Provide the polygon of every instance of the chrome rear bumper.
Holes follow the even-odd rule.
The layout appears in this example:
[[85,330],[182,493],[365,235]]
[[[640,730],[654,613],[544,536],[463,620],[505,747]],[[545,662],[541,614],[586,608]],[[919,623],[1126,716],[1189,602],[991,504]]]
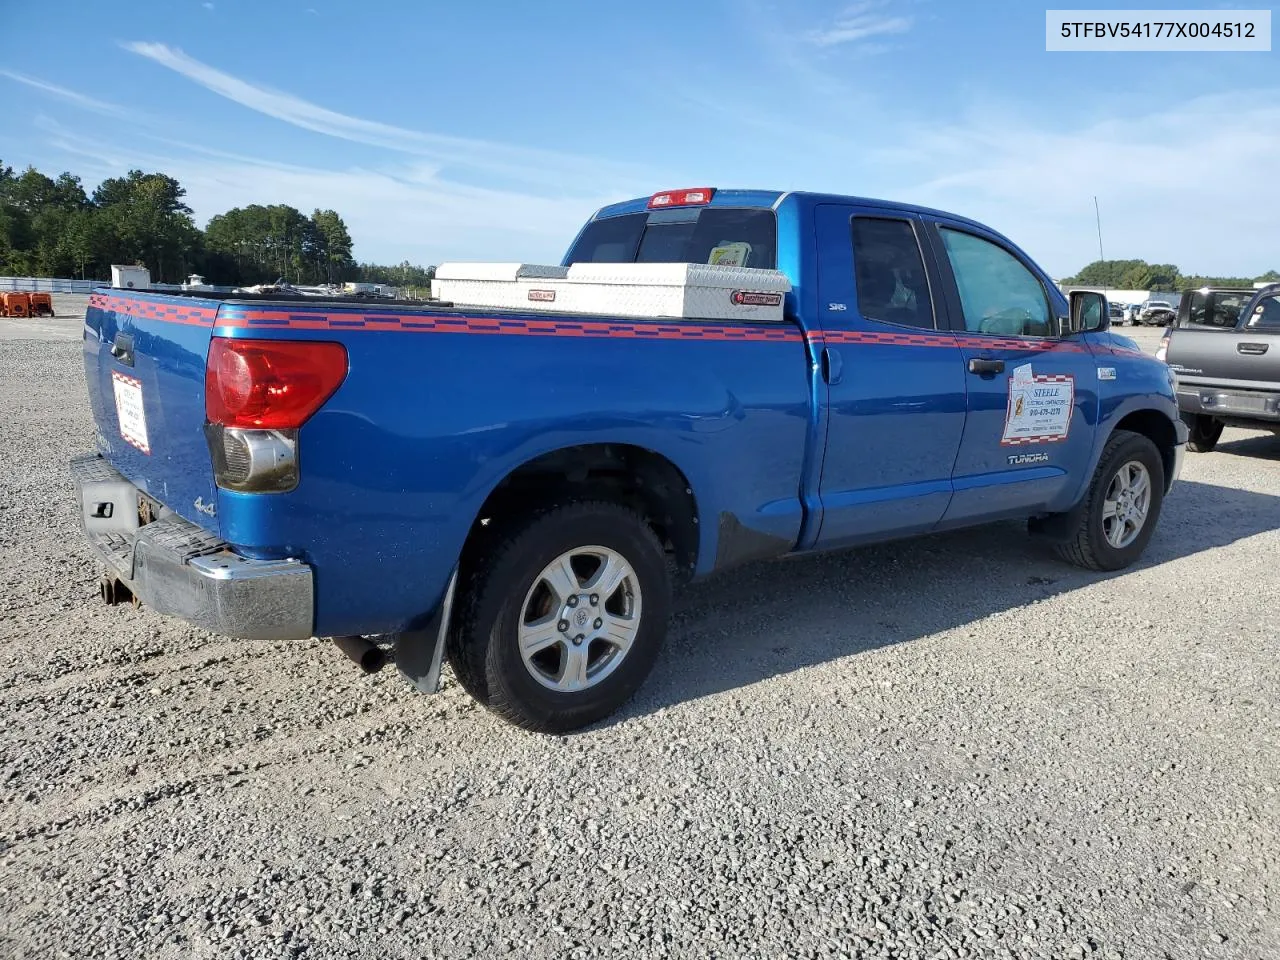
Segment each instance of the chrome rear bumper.
[[[208,631],[235,638],[258,640],[303,639],[312,636],[314,608],[313,572],[310,566],[296,559],[262,560],[244,557],[214,535],[170,511],[139,527],[130,521],[138,511],[137,489],[99,454],[88,454],[71,460],[71,474],[77,488],[82,529],[110,575],[122,581],[139,601],[161,614],[177,617]],[[104,523],[102,514],[114,515],[114,523]]]

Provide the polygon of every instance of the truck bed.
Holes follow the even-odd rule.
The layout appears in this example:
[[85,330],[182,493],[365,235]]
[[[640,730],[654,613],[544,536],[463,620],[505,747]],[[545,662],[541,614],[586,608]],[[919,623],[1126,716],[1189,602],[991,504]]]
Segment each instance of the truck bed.
[[[265,559],[297,557],[316,569],[316,629],[327,635],[404,631],[442,595],[452,565],[484,500],[512,468],[564,448],[598,439],[662,455],[682,472],[708,512],[699,564],[707,569],[730,559],[785,552],[797,541],[805,515],[796,480],[804,474],[811,447],[810,343],[792,322],[720,322],[461,307],[442,302],[112,290],[93,295],[86,317],[85,365],[102,454],[116,470],[161,505],[220,538],[244,556]],[[214,335],[241,340],[323,340],[344,345],[350,369],[337,391],[299,430],[300,479],[295,490],[278,494],[242,494],[216,485],[205,430],[206,361]],[[728,463],[743,468],[732,488],[716,480]],[[122,429],[121,410],[136,427]]]

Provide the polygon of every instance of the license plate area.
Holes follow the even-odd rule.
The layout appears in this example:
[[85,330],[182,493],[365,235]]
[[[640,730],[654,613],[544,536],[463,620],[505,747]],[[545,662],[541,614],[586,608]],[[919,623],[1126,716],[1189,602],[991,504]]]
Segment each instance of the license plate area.
[[121,436],[128,443],[145,454],[151,454],[143,400],[143,390],[141,381],[112,370],[112,384],[118,423]]
[[1253,395],[1234,393],[1211,393],[1201,395],[1202,405],[1207,409],[1220,410],[1224,412],[1255,413],[1274,414],[1278,412],[1277,398],[1263,395]]
[[127,481],[90,481],[80,485],[82,520],[86,532],[90,534],[127,534],[136,532],[140,525],[140,500],[137,488]]

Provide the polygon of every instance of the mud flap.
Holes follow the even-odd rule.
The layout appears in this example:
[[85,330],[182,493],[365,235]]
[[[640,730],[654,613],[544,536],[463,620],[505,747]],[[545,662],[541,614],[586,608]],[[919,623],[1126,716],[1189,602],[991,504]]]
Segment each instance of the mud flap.
[[432,617],[422,629],[394,634],[394,657],[397,668],[414,686],[420,693],[433,694],[438,692],[445,648],[445,642],[449,627],[456,584],[457,571],[456,567],[450,577],[443,600]]
[[1028,531],[1037,538],[1049,543],[1061,543],[1070,540],[1078,526],[1087,504],[1087,496],[1070,511],[1033,518],[1028,521]]

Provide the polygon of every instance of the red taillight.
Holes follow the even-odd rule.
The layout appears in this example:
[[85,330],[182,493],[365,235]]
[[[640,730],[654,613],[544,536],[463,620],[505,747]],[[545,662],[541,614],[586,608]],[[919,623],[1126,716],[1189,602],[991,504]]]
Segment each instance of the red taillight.
[[710,202],[715,191],[714,188],[690,188],[681,190],[667,191],[655,194],[648,201],[648,209],[658,208],[697,205],[702,205]]
[[205,397],[206,418],[211,423],[231,427],[267,429],[287,429],[300,427],[335,392],[348,372],[347,352],[341,344],[332,342],[241,340],[214,337],[211,342],[206,372]]

